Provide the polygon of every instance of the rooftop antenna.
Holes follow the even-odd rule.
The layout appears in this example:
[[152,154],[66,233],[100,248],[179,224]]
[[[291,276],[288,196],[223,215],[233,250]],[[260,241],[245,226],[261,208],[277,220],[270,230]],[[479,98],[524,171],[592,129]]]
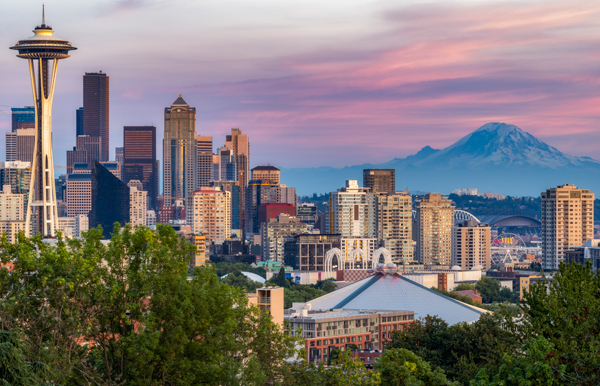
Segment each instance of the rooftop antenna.
[[45,6],[46,5],[42,4],[43,8],[42,17],[42,26],[45,26]]

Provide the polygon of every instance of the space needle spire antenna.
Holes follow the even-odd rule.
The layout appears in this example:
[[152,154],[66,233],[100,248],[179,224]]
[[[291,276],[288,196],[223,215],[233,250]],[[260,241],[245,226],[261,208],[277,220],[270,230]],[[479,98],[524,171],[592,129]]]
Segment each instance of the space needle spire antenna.
[[52,145],[51,118],[52,105],[56,82],[57,65],[59,60],[69,58],[69,51],[77,49],[71,43],[53,36],[54,30],[45,24],[45,8],[43,4],[42,23],[33,30],[34,36],[19,41],[9,48],[18,51],[17,57],[28,60],[35,110],[35,139],[31,178],[27,208],[25,231],[29,237],[34,223],[33,233],[41,233],[44,238],[55,238],[58,218],[57,212]]

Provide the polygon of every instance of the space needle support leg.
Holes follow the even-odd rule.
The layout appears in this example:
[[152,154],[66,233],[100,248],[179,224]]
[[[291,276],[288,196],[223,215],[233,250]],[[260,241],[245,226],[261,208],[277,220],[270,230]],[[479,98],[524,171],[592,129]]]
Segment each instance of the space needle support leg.
[[[38,138],[39,134],[38,121],[36,118],[35,127],[34,155],[31,169],[30,180],[30,188],[29,188],[25,227],[25,234],[27,237],[31,237],[30,231],[31,229],[32,206],[33,200],[33,196],[35,193],[35,179],[36,174],[35,172],[37,164],[37,159],[36,155],[38,150]],[[39,113],[38,108],[38,97],[36,89],[34,59],[29,59],[30,78],[31,78],[34,101],[35,113],[37,118]]]

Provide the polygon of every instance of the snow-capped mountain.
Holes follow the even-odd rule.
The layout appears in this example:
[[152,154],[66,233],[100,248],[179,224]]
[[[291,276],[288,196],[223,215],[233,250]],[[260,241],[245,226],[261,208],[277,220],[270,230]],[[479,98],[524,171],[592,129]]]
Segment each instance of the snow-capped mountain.
[[320,193],[333,191],[343,186],[345,179],[356,179],[362,182],[362,168],[396,168],[396,179],[398,191],[408,186],[410,190],[432,191],[446,194],[457,188],[477,188],[481,191],[491,190],[496,193],[512,195],[537,196],[543,190],[560,184],[573,183],[600,193],[600,162],[588,157],[577,157],[565,154],[541,141],[532,135],[511,124],[501,123],[488,123],[440,151],[427,146],[415,154],[404,158],[397,158],[385,163],[375,165],[369,164],[347,167],[339,169],[326,167],[301,169],[287,169],[281,174],[288,185],[295,186],[300,194]]

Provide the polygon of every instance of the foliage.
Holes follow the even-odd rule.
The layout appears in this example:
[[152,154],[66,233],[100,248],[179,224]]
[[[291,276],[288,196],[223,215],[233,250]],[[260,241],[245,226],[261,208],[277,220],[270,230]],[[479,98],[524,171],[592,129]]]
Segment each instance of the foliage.
[[293,280],[293,278],[286,278],[283,286],[278,284],[278,276],[274,276],[265,282],[265,285],[270,286],[279,286],[284,288],[284,308],[290,308],[294,302],[304,303],[324,295],[328,292],[319,289],[319,283],[316,285],[304,285],[296,284]]
[[[564,379],[569,383],[581,385],[595,385],[600,384],[600,320],[600,277],[592,271],[590,263],[585,265],[577,264],[562,264],[551,279],[546,279],[547,283],[532,284],[524,296],[526,303],[521,306],[524,312],[522,334],[529,339],[533,339],[539,336],[544,338],[553,345],[560,364],[565,366]],[[554,366],[555,372],[563,373]]]
[[341,352],[340,350],[339,354],[329,367],[325,367],[322,363],[318,366],[313,363],[308,364],[303,360],[291,365],[289,374],[285,379],[283,383],[287,386],[369,386],[376,386],[381,384],[379,373],[374,371],[367,371],[362,363],[358,360],[350,355],[349,351]]
[[528,342],[522,348],[523,354],[515,358],[507,354],[504,355],[503,362],[497,374],[490,379],[484,367],[478,374],[476,379],[471,382],[471,386],[547,386],[560,385],[565,384],[560,373],[564,371],[564,365],[560,365],[556,354],[553,349],[555,347],[543,337],[539,337]]
[[329,280],[325,280],[317,284],[317,287],[321,290],[325,291],[327,293],[333,292],[333,291],[337,290],[337,286],[333,281]]
[[235,271],[228,274],[225,278],[221,279],[220,278],[221,282],[233,287],[239,288],[244,290],[244,291],[249,293],[254,292],[258,288],[260,288],[264,285],[251,279],[246,276],[240,271]]
[[455,203],[457,209],[465,210],[474,213],[479,213],[497,210],[503,210],[507,211],[512,210],[522,210],[537,213],[541,213],[541,199],[539,196],[534,198],[526,197],[512,197],[508,196],[503,200],[498,200],[494,198],[488,198],[480,196],[450,194],[448,198]]
[[475,287],[479,292],[482,297],[482,301],[485,303],[500,302],[508,301],[512,303],[516,302],[519,296],[512,291],[507,288],[501,286],[499,281],[486,276],[484,276],[476,283]]
[[213,263],[215,267],[217,276],[221,277],[229,273],[236,272],[236,271],[243,272],[241,271],[254,273],[266,279],[266,270],[262,267],[254,267],[249,264],[243,263],[216,262],[218,263]]
[[13,261],[14,269],[10,274],[6,269],[0,270],[0,318],[3,329],[21,330],[26,344],[29,362],[45,362],[52,371],[50,380],[57,384],[81,385],[88,384],[117,385],[178,385],[201,384],[253,385],[274,384],[282,378],[287,368],[283,360],[294,355],[298,339],[286,334],[270,320],[270,316],[249,305],[243,291],[220,282],[213,268],[198,269],[193,280],[187,280],[187,266],[192,245],[180,238],[171,227],[158,225],[156,233],[144,227],[115,229],[109,243],[101,243],[102,229],[92,229],[80,240],[60,240],[54,245],[43,242],[40,237],[28,239],[20,235],[18,244],[9,244],[5,236],[0,243],[1,262]]
[[285,288],[286,280],[285,274],[285,270],[283,266],[282,266],[279,271],[277,277],[277,286]]
[[447,379],[442,369],[438,368],[432,370],[430,364],[409,350],[400,348],[401,349],[387,349],[374,365],[374,370],[380,372],[383,385],[398,386],[452,386],[458,384]]
[[461,283],[456,286],[453,291],[474,290],[473,291],[476,289],[474,284],[466,282],[463,283]]
[[23,343],[18,337],[17,333],[6,331],[0,331],[0,385],[15,386],[31,386],[43,384],[45,379],[49,376],[49,371],[46,365],[41,363],[31,363],[27,360]]
[[514,331],[515,327],[510,316],[501,313],[481,315],[480,319],[471,324],[460,323],[450,326],[437,316],[428,316],[408,325],[401,331],[395,331],[392,336],[392,341],[386,345],[386,349],[407,349],[431,364],[432,367],[440,367],[450,380],[466,384],[475,377],[480,368],[487,367],[494,371],[500,366],[504,354],[514,352],[519,345],[518,338]]

